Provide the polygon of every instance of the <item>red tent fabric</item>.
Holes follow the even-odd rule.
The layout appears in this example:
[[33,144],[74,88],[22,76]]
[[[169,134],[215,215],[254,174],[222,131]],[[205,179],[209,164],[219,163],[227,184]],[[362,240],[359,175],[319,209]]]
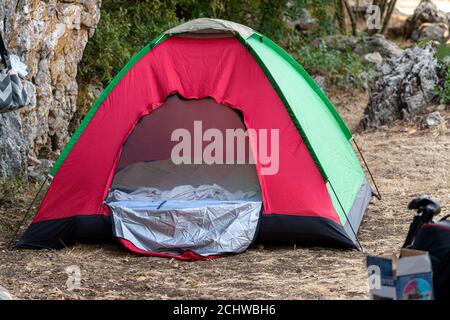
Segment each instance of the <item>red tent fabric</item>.
[[[103,203],[109,189],[120,154],[122,146],[140,118],[161,106],[169,95],[176,93],[185,98],[196,99],[211,97],[219,103],[242,110],[246,127],[256,129],[280,129],[280,163],[278,175],[259,176],[263,199],[265,214],[277,213],[282,214],[325,217],[334,221],[339,221],[328,194],[325,183],[280,99],[260,68],[247,50],[234,38],[205,39],[179,38],[174,37],[165,41],[153,49],[134,66],[114,89],[92,119],[53,180],[49,190],[33,222],[69,217],[75,215],[108,214],[108,209]],[[299,197],[285,190],[293,190],[305,196]]]

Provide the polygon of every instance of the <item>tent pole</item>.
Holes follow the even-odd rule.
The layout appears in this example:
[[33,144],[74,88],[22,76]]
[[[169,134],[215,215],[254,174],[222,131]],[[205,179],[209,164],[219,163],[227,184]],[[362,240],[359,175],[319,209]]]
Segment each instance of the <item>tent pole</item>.
[[49,178],[49,176],[47,176],[45,180],[41,184],[39,189],[29,206],[23,218],[17,227],[7,247],[9,249],[11,249],[11,247],[16,238],[18,233],[19,233],[20,229],[25,222],[30,212],[34,205],[34,204],[42,190]]
[[331,182],[332,181],[328,181],[329,184],[339,204],[339,205],[345,216],[355,237],[355,239],[359,247],[364,254],[366,252],[364,248],[360,242],[356,232],[354,228],[351,223],[350,219],[349,219],[347,214]]
[[370,169],[359,147],[354,137],[352,137],[352,140],[358,151],[364,163],[367,170],[374,185],[376,190],[376,194],[375,195],[379,201],[380,199],[381,201],[381,193],[380,193],[377,185],[374,179]]

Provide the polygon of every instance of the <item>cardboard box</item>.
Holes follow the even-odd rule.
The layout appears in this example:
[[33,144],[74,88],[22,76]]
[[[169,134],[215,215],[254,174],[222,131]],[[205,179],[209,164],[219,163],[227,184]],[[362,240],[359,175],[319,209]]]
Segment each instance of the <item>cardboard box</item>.
[[399,255],[381,256],[382,257],[367,256],[367,266],[371,299],[376,300],[433,300],[432,273],[431,261],[429,257],[428,252],[408,249],[402,249]]

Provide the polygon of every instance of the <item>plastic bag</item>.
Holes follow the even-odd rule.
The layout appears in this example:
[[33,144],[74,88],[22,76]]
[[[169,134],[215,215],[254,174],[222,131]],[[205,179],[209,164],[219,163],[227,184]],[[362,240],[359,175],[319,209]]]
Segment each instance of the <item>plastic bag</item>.
[[15,70],[20,77],[26,77],[28,74],[27,69],[27,65],[24,64],[17,55],[11,55],[9,56],[12,69]]

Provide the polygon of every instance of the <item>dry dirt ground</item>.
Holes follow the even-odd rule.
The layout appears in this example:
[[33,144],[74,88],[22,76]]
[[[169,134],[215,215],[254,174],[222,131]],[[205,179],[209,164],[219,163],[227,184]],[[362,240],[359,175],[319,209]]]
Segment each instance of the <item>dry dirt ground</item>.
[[[368,299],[365,268],[365,254],[354,250],[288,247],[258,247],[241,254],[204,262],[183,262],[166,259],[138,256],[124,250],[119,246],[95,246],[79,245],[58,251],[46,250],[37,251],[19,250],[7,251],[6,242],[11,233],[10,229],[23,213],[31,192],[25,192],[12,201],[0,203],[0,249],[0,285],[8,289],[16,298],[37,299],[215,299]],[[380,254],[399,249],[406,234],[413,213],[406,209],[409,200],[422,193],[427,193],[442,201],[445,211],[449,212],[450,192],[450,130],[420,130],[416,122],[403,121],[379,130],[355,134],[381,190],[383,200],[371,203],[360,230],[359,238],[369,254]],[[359,92],[331,93],[333,101],[351,129],[355,129],[367,100],[366,95]],[[67,291],[65,267],[77,264],[81,269],[81,288],[73,291]],[[440,112],[447,120],[447,127],[450,128],[450,112]]]

